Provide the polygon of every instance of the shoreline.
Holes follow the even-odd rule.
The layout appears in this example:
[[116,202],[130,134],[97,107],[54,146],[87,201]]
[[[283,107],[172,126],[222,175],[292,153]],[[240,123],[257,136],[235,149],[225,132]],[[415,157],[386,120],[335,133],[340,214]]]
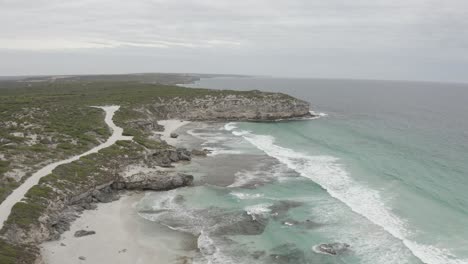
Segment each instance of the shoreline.
[[[183,254],[197,249],[196,240],[192,235],[173,230],[167,227],[145,219],[139,216],[135,206],[147,192],[143,191],[126,191],[119,194],[119,200],[108,203],[98,203],[96,209],[83,211],[77,219],[71,222],[70,229],[62,234],[58,240],[45,242],[39,245],[43,262],[49,264],[80,263],[93,263],[97,264],[104,263],[146,263],[161,262],[165,263],[176,260],[175,257],[185,258]],[[165,140],[173,146],[178,142],[178,138],[171,138],[170,134],[190,122],[172,119],[174,120],[159,120],[159,124],[164,126],[164,132],[154,132],[161,136],[161,140]],[[81,237],[74,237],[74,233],[79,230],[95,231],[97,234]],[[134,174],[145,173],[148,168],[139,167],[135,165],[132,171],[123,172]],[[173,168],[159,168],[151,170],[158,171],[177,171],[177,166]],[[79,258],[84,256],[85,260]]]
[[160,136],[161,140],[162,140],[166,141],[169,145],[173,145],[177,143],[178,142],[177,138],[173,138],[171,137],[171,133],[173,133],[178,129],[181,127],[190,123],[190,121],[186,121],[175,119],[169,119],[167,120],[158,120],[158,124],[164,126],[164,131],[160,132],[153,132],[156,134]]
[[[97,264],[104,263],[166,263],[174,261],[174,255],[181,255],[183,250],[194,250],[196,246],[196,239],[189,235],[181,233],[147,220],[139,216],[135,207],[139,200],[144,196],[144,192],[129,192],[122,195],[120,199],[109,203],[99,203],[96,210],[87,210],[71,224],[70,230],[63,233],[59,240],[45,242],[40,245],[41,254],[43,262],[49,264],[78,263],[93,263]],[[74,237],[74,233],[79,230],[95,231],[95,234],[81,237]]]
[[[29,190],[25,184],[25,195],[17,197],[22,201],[12,206],[10,215],[4,223],[0,240],[0,257],[11,264],[28,263],[42,263],[40,248],[42,243],[60,238],[70,227],[78,217],[104,203],[115,201],[124,193],[143,190],[164,191],[192,185],[195,177],[204,177],[203,172],[193,175],[192,170],[198,165],[188,166],[176,166],[182,164],[190,164],[191,157],[208,155],[209,151],[183,143],[175,144],[176,135],[170,135],[170,131],[183,125],[173,119],[197,121],[269,121],[273,119],[303,117],[309,110],[309,103],[281,93],[267,93],[256,91],[237,92],[233,91],[193,90],[188,88],[170,87],[170,91],[139,83],[131,83],[139,90],[137,94],[129,93],[129,97],[122,98],[118,90],[108,89],[100,83],[90,83],[82,85],[63,83],[64,89],[70,89],[71,93],[64,97],[64,103],[60,108],[52,108],[42,107],[40,100],[35,100],[37,109],[26,103],[14,108],[11,113],[22,111],[20,106],[30,113],[43,109],[52,111],[50,117],[44,116],[37,120],[37,126],[47,122],[51,118],[55,118],[57,129],[62,136],[60,120],[67,120],[67,126],[76,129],[82,128],[80,121],[88,119],[74,120],[74,105],[65,103],[67,99],[77,101],[76,105],[87,108],[100,100],[113,103],[116,99],[124,106],[114,120],[122,127],[115,126],[111,117],[106,116],[105,123],[115,127],[114,132],[121,132],[133,137],[132,141],[111,142],[108,147],[104,144],[92,154],[84,158],[76,157],[72,160],[63,160],[55,166],[62,165],[52,173],[36,176],[36,182]],[[156,121],[171,119],[162,135],[156,131],[162,127]],[[99,131],[89,121],[84,128],[92,136]],[[74,137],[84,141],[80,133],[72,134],[70,143],[75,145]],[[64,95],[56,90],[43,87],[52,95]],[[40,149],[57,141],[48,141],[38,145]],[[92,96],[79,96],[83,91],[90,92]],[[22,155],[20,151],[15,151],[12,158]],[[193,190],[190,188],[182,188],[181,190]],[[184,141],[188,136],[182,135]],[[157,84],[162,88],[169,87]],[[94,89],[88,89],[92,84]],[[30,92],[27,90],[18,94]],[[114,87],[116,83],[109,83]],[[167,129],[172,125],[174,129]]]

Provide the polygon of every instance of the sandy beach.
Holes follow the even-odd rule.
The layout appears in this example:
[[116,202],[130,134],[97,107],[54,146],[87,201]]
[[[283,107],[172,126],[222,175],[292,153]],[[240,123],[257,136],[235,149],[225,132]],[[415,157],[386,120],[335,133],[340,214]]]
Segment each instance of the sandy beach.
[[[174,263],[185,254],[196,248],[196,240],[193,236],[175,231],[163,226],[139,217],[136,206],[139,200],[145,195],[142,193],[130,193],[122,197],[117,201],[110,203],[98,204],[98,209],[84,211],[80,217],[71,224],[70,230],[64,233],[58,241],[52,241],[41,244],[41,250],[44,262],[48,264],[81,263],[99,264],[106,263]],[[189,122],[176,120],[166,120],[158,122],[165,127],[165,131],[159,135],[170,144],[178,143],[176,138],[171,138],[170,134]],[[136,165],[123,172],[127,175],[147,172],[152,169]],[[79,230],[95,231],[97,234],[81,237],[75,237],[74,233]]]
[[172,138],[171,139],[170,134],[174,132],[179,128],[185,125],[190,123],[190,121],[186,121],[171,119],[173,120],[161,120],[157,123],[163,126],[164,126],[165,130],[162,132],[155,133],[161,135],[161,139],[166,141],[168,144],[173,145],[177,142],[177,138]]
[[[97,210],[86,211],[72,224],[71,229],[62,235],[60,240],[43,243],[41,247],[42,255],[45,263],[52,264],[75,263],[90,263],[94,264],[109,263],[167,263],[175,261],[180,253],[195,246],[192,236],[179,233],[144,219],[138,215],[135,206],[144,194],[135,193],[124,197],[113,203],[99,204]],[[74,233],[79,230],[92,230],[97,234],[81,237],[74,237]]]

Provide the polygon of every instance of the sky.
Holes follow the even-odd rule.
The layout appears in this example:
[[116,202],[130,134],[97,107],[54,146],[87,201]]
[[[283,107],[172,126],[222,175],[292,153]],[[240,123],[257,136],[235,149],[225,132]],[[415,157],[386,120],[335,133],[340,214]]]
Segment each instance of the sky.
[[0,75],[45,75],[155,72],[222,73],[277,76],[282,77],[381,79],[468,82],[468,0],[134,0],[130,1],[110,0],[0,0]]

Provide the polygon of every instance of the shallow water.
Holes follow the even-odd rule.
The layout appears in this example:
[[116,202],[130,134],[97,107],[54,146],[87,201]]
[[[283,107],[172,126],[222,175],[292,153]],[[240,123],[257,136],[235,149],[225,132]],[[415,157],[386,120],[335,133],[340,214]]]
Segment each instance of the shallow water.
[[[468,133],[468,85],[370,81],[270,79],[240,78],[236,79],[205,79],[194,86],[212,88],[244,88],[287,92],[312,103],[313,111],[325,113],[322,117],[316,120],[270,123],[248,123],[212,124],[207,127],[189,127],[186,139],[195,147],[206,147],[214,150],[214,156],[191,163],[185,170],[197,174],[198,187],[178,190],[169,193],[162,204],[169,207],[163,215],[153,214],[144,216],[168,224],[174,219],[182,219],[176,228],[200,235],[199,244],[202,249],[197,261],[201,263],[422,263],[434,264],[468,263],[468,191]],[[338,256],[319,254],[311,249],[315,244],[341,242],[352,245],[348,251]],[[161,206],[161,194],[155,194],[141,203],[156,208]],[[191,225],[194,219],[200,220],[196,226]],[[230,230],[226,235],[217,229]]]

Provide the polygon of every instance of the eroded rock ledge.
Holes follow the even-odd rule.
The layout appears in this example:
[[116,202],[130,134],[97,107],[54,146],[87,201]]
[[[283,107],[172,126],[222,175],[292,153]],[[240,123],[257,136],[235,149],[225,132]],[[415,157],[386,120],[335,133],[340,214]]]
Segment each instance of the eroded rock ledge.
[[294,118],[311,116],[307,102],[279,93],[221,91],[210,95],[158,97],[150,103],[133,106],[128,109],[141,113],[135,118],[123,119],[127,133],[129,128],[134,130],[134,143],[118,143],[99,154],[78,161],[54,172],[28,192],[26,201],[17,206],[15,215],[11,216],[1,232],[0,247],[0,257],[14,249],[17,253],[12,263],[42,263],[37,245],[45,241],[58,239],[62,233],[69,229],[70,223],[78,217],[81,211],[96,208],[96,203],[113,201],[119,198],[119,193],[128,190],[150,190],[161,191],[191,185],[193,181],[193,176],[163,170],[127,175],[123,173],[125,167],[133,164],[143,164],[149,168],[160,167],[172,167],[172,162],[190,161],[192,155],[205,156],[207,151],[192,151],[172,148],[164,142],[149,145],[143,135],[162,128],[156,122],[161,119],[177,119],[207,121],[263,121]]
[[60,235],[69,229],[71,223],[77,218],[82,211],[96,209],[98,203],[108,203],[119,199],[121,192],[126,190],[137,191],[151,190],[156,191],[165,191],[173,189],[192,185],[194,176],[172,172],[158,171],[160,172],[135,174],[129,177],[120,177],[114,181],[98,186],[91,190],[80,194],[65,201],[55,201],[55,210],[49,210],[49,214],[41,216],[40,225],[28,230],[21,228],[14,228],[14,226],[10,226],[3,235],[9,241],[15,244],[38,244],[48,240],[55,240],[60,238]]
[[253,91],[241,93],[235,93],[231,92],[224,94],[190,97],[160,98],[143,110],[149,110],[160,119],[177,119],[199,121],[213,120],[234,121],[264,121],[312,116],[309,103],[305,101],[297,99],[288,95],[279,93],[269,93],[257,91]]

